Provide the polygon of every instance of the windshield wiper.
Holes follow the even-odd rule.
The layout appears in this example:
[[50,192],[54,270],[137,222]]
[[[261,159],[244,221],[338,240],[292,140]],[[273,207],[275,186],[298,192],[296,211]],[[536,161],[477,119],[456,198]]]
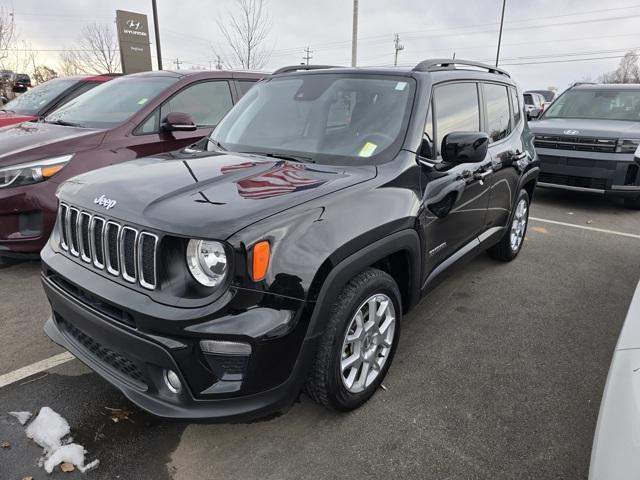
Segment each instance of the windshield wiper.
[[222,151],[227,151],[227,147],[226,149],[219,141],[211,139],[212,138],[207,138],[207,141],[213,144],[218,149]]
[[59,120],[49,121],[45,120],[45,123],[57,124],[58,125],[64,126],[77,127],[84,128],[84,126],[78,123],[70,122],[64,120],[58,119]]
[[316,163],[313,159],[309,157],[300,156],[296,155],[284,154],[273,152],[266,152],[248,151],[246,152],[239,152],[239,153],[259,155],[268,157],[297,162],[303,163],[307,162],[308,163]]
[[4,109],[0,109],[0,112],[12,113],[16,113],[12,110]]

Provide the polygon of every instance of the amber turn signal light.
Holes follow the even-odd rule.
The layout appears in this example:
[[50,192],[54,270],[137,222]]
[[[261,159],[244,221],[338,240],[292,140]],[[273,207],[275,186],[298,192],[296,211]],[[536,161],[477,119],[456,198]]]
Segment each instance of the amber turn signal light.
[[60,171],[64,166],[64,164],[59,164],[55,165],[49,166],[42,168],[42,177],[44,178],[48,178],[54,175]]
[[256,281],[262,281],[265,277],[268,269],[270,258],[270,245],[268,241],[261,241],[254,245],[253,250],[252,280]]

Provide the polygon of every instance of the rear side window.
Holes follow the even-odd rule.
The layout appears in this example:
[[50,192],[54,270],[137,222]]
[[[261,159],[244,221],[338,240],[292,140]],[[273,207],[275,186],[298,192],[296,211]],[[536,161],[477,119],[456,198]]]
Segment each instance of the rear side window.
[[510,132],[510,113],[509,102],[507,94],[507,87],[503,85],[491,84],[483,84],[487,119],[486,132],[489,136],[492,142],[498,141],[507,137]]
[[161,118],[163,121],[170,112],[179,112],[191,115],[197,126],[215,126],[233,105],[230,88],[227,81],[211,81],[209,82],[203,82],[192,85],[186,88],[173,97],[161,107]]
[[440,149],[443,138],[448,134],[454,132],[472,132],[479,131],[480,127],[480,115],[477,85],[476,83],[454,83],[437,86],[434,91],[435,121],[435,132],[437,136],[436,142],[437,148],[437,155],[440,156]]
[[513,128],[519,124],[521,117],[521,110],[518,93],[516,89],[512,87],[509,87],[509,91],[511,96],[512,112],[512,117],[513,121],[512,124]]

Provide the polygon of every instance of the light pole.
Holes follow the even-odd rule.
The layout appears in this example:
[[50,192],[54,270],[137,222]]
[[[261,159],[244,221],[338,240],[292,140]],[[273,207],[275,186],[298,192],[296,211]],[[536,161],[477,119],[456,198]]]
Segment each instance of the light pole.
[[504,16],[505,12],[506,0],[503,0],[502,12],[501,17],[499,36],[497,48],[496,60],[495,65],[496,69],[498,67],[500,51],[501,43],[501,39],[503,30]]
[[154,26],[156,44],[157,56],[158,70],[163,70],[162,59],[159,30],[156,0],[152,0],[152,7]]
[[353,0],[353,19],[352,42],[352,53],[351,66],[356,68],[357,60],[357,40],[358,18],[358,0]]

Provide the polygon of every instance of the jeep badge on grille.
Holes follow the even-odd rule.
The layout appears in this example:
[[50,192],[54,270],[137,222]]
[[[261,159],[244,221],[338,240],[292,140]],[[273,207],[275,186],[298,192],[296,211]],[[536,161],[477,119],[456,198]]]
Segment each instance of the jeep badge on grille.
[[94,199],[94,203],[101,206],[105,207],[108,210],[114,207],[118,203],[116,202],[118,201],[107,198],[104,194]]

